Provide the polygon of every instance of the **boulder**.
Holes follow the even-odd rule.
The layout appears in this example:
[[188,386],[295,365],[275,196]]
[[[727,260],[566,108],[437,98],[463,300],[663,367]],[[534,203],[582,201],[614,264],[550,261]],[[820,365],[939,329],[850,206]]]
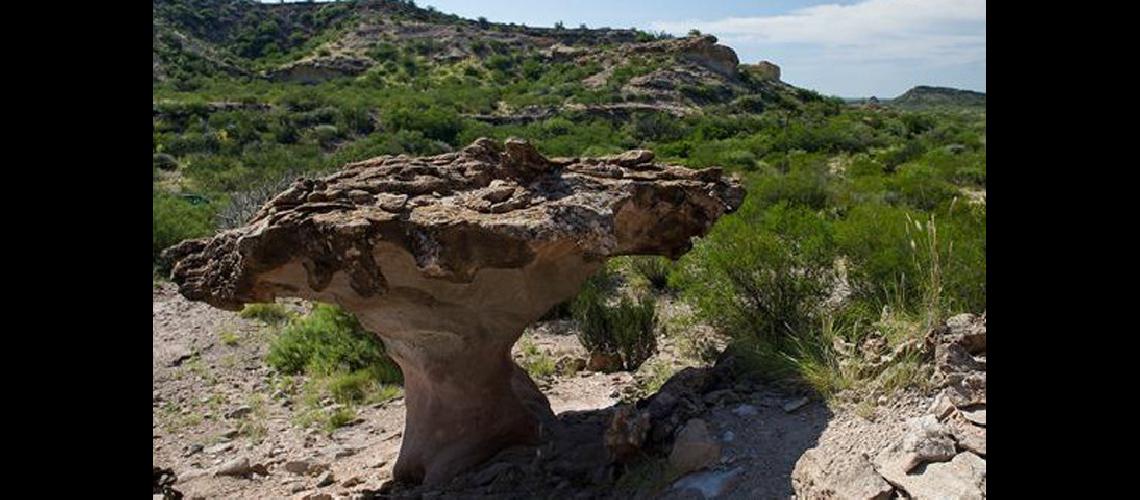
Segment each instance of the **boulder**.
[[637,410],[635,406],[625,405],[618,408],[612,418],[604,436],[604,441],[611,458],[615,461],[623,462],[634,456],[640,451],[643,444],[646,440],[650,429],[650,416],[648,412]]
[[721,444],[710,434],[707,424],[704,420],[695,418],[688,421],[675,440],[668,460],[674,472],[678,474],[684,474],[713,465],[721,458]]
[[250,475],[252,471],[252,467],[248,458],[244,457],[232,460],[223,464],[216,469],[214,473],[215,476],[232,476],[237,477]]
[[895,489],[880,476],[865,455],[850,453],[846,450],[835,450],[824,448],[814,448],[805,452],[797,462],[792,475],[792,480],[797,498],[815,499],[820,498],[829,498],[855,500],[888,500]]
[[914,500],[940,499],[980,500],[986,498],[986,460],[972,453],[966,452],[957,455],[947,462],[929,464],[909,474],[896,468],[879,469],[886,480],[896,486]]
[[401,451],[392,477],[405,483],[442,483],[512,445],[538,441],[540,423],[554,421],[548,400],[508,353],[525,328],[558,303],[572,297],[607,258],[622,255],[660,255],[675,258],[690,250],[692,237],[704,235],[718,218],[739,208],[745,192],[717,168],[698,170],[652,163],[652,154],[633,152],[609,159],[587,158],[548,160],[525,141],[480,139],[458,152],[420,158],[387,156],[350,164],[322,179],[300,179],[263,206],[245,226],[176,245],[164,252],[182,296],[233,311],[246,304],[274,302],[279,295],[333,303],[355,314],[366,329],[379,335],[404,374],[406,417]]

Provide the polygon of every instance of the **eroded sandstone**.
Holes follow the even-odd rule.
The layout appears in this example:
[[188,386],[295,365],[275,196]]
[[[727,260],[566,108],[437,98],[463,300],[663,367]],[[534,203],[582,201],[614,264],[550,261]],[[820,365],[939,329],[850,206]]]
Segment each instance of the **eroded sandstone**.
[[458,152],[430,157],[387,156],[351,164],[323,179],[298,181],[270,201],[243,227],[174,246],[164,254],[172,263],[172,276],[183,296],[229,310],[286,296],[335,303],[355,313],[364,327],[380,336],[405,375],[407,423],[394,477],[407,482],[441,483],[511,445],[535,442],[553,418],[547,399],[508,354],[523,329],[556,304],[572,296],[607,257],[630,254],[654,254],[676,258],[691,248],[691,238],[705,234],[717,218],[738,208],[745,193],[736,182],[724,179],[719,168],[696,170],[654,163],[651,151],[633,151],[604,158],[545,158],[525,141],[480,139]]

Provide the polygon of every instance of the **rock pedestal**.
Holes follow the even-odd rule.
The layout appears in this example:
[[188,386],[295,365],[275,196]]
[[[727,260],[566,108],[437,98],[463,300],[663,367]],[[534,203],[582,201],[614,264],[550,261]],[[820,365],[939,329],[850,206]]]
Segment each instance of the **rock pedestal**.
[[609,256],[632,254],[679,256],[691,247],[690,238],[705,234],[717,218],[738,208],[745,193],[734,181],[724,180],[719,169],[693,170],[653,163],[653,153],[640,150],[603,158],[546,159],[525,141],[480,139],[459,152],[423,158],[383,157],[352,164],[321,180],[300,180],[268,202],[245,226],[208,238],[183,242],[163,254],[173,263],[172,278],[186,297],[227,309],[288,296],[337,304],[355,314],[365,328],[381,337],[390,355],[403,368],[408,415],[401,453],[393,473],[398,481],[440,483],[513,444],[533,443],[552,414],[547,400],[508,353],[526,327],[556,304],[572,296]]

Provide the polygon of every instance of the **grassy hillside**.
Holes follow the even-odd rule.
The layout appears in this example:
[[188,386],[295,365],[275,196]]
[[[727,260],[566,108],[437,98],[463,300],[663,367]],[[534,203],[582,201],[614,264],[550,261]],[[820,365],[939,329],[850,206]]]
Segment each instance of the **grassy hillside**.
[[383,154],[424,155],[452,151],[481,136],[526,138],[551,157],[600,155],[636,148],[653,149],[659,160],[699,168],[717,165],[742,176],[749,192],[744,208],[725,219],[688,255],[660,270],[671,288],[693,306],[699,318],[738,339],[734,346],[769,371],[791,370],[827,374],[820,386],[842,385],[850,376],[826,360],[832,337],[855,342],[876,334],[899,344],[950,313],[985,310],[986,124],[984,107],[922,111],[855,106],[783,83],[762,67],[737,63],[735,53],[706,36],[673,37],[636,31],[524,27],[463,19],[399,2],[375,1],[277,5],[235,0],[154,1],[153,248],[157,275],[165,272],[158,253],[172,243],[234,225],[286,181]]
[[975,107],[986,108],[986,94],[972,91],[942,87],[916,86],[890,101],[890,105],[901,108],[928,108],[939,107],[952,108]]

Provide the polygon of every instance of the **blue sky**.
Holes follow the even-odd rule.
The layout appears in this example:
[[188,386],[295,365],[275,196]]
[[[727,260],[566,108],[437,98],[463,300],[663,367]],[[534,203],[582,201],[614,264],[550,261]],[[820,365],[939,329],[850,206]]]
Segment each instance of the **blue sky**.
[[534,26],[551,26],[558,21],[571,28],[583,23],[590,27],[632,27],[652,31],[665,31],[682,36],[693,28],[712,35],[735,49],[742,63],[768,60],[781,67],[783,81],[831,95],[892,97],[916,85],[947,86],[985,92],[986,30],[985,0],[857,0],[803,1],[595,0],[418,0],[416,4],[471,18],[482,16],[497,22],[512,22]]

